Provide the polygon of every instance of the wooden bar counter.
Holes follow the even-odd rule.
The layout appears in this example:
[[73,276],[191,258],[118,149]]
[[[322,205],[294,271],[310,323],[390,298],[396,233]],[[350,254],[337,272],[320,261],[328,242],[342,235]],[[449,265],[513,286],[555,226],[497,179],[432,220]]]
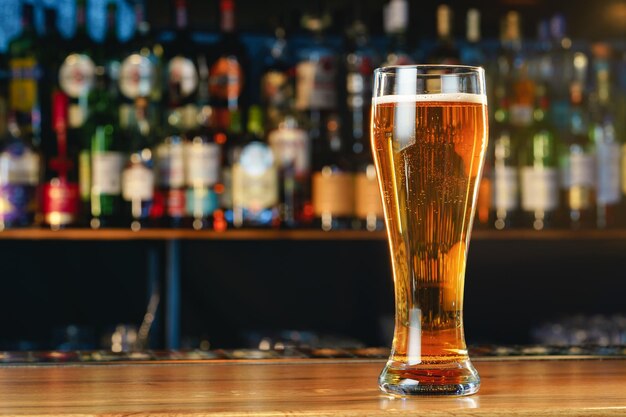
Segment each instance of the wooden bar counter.
[[482,378],[480,394],[462,398],[425,398],[395,399],[379,393],[376,381],[384,362],[379,360],[296,360],[123,363],[119,364],[0,366],[0,416],[197,416],[213,415],[224,416],[382,416],[386,415],[439,416],[626,416],[626,359],[507,360],[478,359],[475,364]]

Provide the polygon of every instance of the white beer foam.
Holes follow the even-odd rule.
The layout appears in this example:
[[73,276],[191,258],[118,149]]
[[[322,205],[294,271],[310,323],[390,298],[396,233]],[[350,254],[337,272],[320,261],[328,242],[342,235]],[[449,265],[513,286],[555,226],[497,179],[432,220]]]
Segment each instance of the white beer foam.
[[425,94],[403,95],[391,95],[376,97],[373,98],[373,103],[376,104],[407,103],[424,102],[453,102],[458,103],[487,104],[487,95],[467,93],[437,93],[435,94]]

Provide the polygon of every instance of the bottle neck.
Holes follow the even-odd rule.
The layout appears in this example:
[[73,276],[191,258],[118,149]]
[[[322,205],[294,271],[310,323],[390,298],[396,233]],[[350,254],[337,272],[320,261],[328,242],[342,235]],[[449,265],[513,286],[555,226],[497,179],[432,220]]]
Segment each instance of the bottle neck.
[[107,12],[107,18],[106,37],[107,39],[112,40],[117,38],[116,21],[116,10],[112,9]]
[[222,0],[220,4],[220,14],[221,12],[220,21],[220,28],[223,33],[235,33],[235,19],[234,0]]
[[480,12],[475,9],[469,9],[467,16],[467,30],[466,37],[468,42],[472,43],[476,43],[480,42],[481,37],[480,26]]
[[23,9],[22,16],[21,24],[23,32],[24,31],[28,31],[33,30],[34,26],[33,20],[33,12],[32,8],[28,7],[27,7]]
[[85,6],[83,3],[79,3],[78,5],[77,3],[76,14],[76,29],[78,33],[86,33],[86,15]]
[[188,19],[186,1],[184,0],[176,0],[175,10],[176,28],[179,30],[186,30],[188,25]]

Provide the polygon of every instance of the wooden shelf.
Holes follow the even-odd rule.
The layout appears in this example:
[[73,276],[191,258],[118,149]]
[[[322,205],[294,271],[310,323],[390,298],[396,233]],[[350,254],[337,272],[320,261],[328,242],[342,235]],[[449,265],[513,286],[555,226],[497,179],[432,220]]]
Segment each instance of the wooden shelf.
[[[384,231],[373,232],[361,231],[340,231],[326,232],[319,230],[231,230],[224,232],[217,232],[209,230],[198,231],[185,229],[146,229],[134,232],[128,229],[104,229],[100,230],[82,229],[67,229],[56,231],[40,228],[27,228],[23,229],[11,229],[0,232],[0,240],[67,240],[90,241],[153,240],[274,240],[301,241],[383,241],[387,238]],[[626,229],[616,229],[612,230],[583,230],[579,231],[561,230],[536,231],[532,230],[509,230],[505,231],[483,230],[474,230],[472,236],[472,240],[477,241],[489,240],[500,241],[533,240],[538,241],[585,240],[626,240]]]

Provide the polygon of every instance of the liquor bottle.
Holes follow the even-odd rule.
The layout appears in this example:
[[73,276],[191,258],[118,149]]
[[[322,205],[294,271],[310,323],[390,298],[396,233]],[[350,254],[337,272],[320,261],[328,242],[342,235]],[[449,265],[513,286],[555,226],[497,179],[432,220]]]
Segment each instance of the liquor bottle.
[[409,8],[407,0],[392,0],[384,6],[383,13],[383,21],[384,31],[389,41],[389,46],[383,66],[398,65],[406,65],[415,63],[408,46],[406,37],[409,18]]
[[38,46],[38,38],[34,26],[34,8],[32,4],[24,3],[22,9],[22,31],[20,35],[11,41],[8,47],[9,57],[9,65],[11,76],[9,83],[9,107],[21,136],[28,136],[27,140],[32,140],[38,145],[41,139],[41,98],[40,93],[42,73],[40,52]]
[[145,17],[145,8],[142,1],[138,1],[135,5],[136,34],[127,44],[124,48],[126,52],[120,66],[119,84],[120,98],[120,124],[124,129],[128,124],[129,118],[135,110],[136,98],[144,98],[148,100],[147,117],[153,127],[158,125],[158,108],[162,95],[162,74],[163,46],[155,38]]
[[521,195],[524,223],[536,230],[541,230],[554,226],[557,221],[557,217],[559,201],[558,184],[558,164],[556,139],[549,115],[550,108],[545,86],[539,83],[536,87],[536,104],[533,114],[534,122],[526,138],[520,145],[520,151]]
[[560,154],[561,182],[561,191],[566,224],[572,229],[589,228],[594,227],[596,218],[595,209],[595,182],[594,151],[589,135],[589,123],[586,109],[583,102],[583,94],[582,86],[578,83],[573,83],[570,89],[570,114],[568,131],[562,142]]
[[244,95],[245,72],[248,65],[247,51],[245,46],[241,41],[236,31],[235,18],[235,0],[220,0],[220,26],[221,32],[219,41],[212,49],[214,54],[211,60],[209,76],[209,93],[213,110],[224,115],[217,120],[225,120],[228,112],[232,110],[245,108]]
[[315,1],[316,9],[303,16],[302,21],[303,27],[314,37],[311,45],[301,49],[296,67],[296,93],[295,108],[301,113],[311,140],[314,144],[323,137],[326,119],[330,113],[336,110],[338,101],[337,92],[337,78],[338,64],[335,50],[326,42],[324,31],[330,24],[330,16],[322,10],[321,0]]
[[265,56],[263,71],[261,77],[261,103],[265,111],[266,130],[270,131],[276,129],[283,119],[290,111],[293,106],[294,96],[295,96],[294,87],[295,68],[294,68],[286,35],[286,31],[284,26],[281,21],[274,31],[274,37],[270,49],[270,53]]
[[184,165],[184,140],[180,133],[171,130],[155,148],[156,191],[153,212],[159,224],[165,227],[181,227],[186,212]]
[[45,32],[38,40],[38,46],[41,57],[41,77],[42,81],[39,86],[41,115],[41,148],[45,155],[53,151],[56,136],[54,129],[52,117],[52,112],[53,94],[58,89],[57,84],[57,78],[59,69],[63,55],[58,51],[64,49],[65,41],[58,29],[57,8],[48,6],[44,10],[44,28]]
[[90,194],[90,216],[89,223],[92,228],[97,229],[103,227],[119,226],[121,218],[121,175],[125,159],[121,147],[120,139],[121,134],[118,122],[118,110],[109,88],[105,68],[98,66],[96,85],[90,93],[88,101],[90,114],[85,127],[85,132],[90,138],[90,162],[91,171]]
[[613,111],[611,90],[612,90],[611,64],[610,60],[612,51],[608,43],[596,43],[592,45],[593,59],[592,71],[594,87],[589,96],[589,105],[591,117],[590,135],[595,149],[596,207],[596,226],[600,228],[615,227],[618,222],[618,213],[621,194],[620,151],[620,145],[617,139]]
[[197,230],[213,227],[213,214],[219,207],[218,196],[215,188],[221,185],[220,170],[221,172],[223,136],[211,127],[211,115],[209,107],[203,107],[205,111],[200,111],[199,128],[189,133],[184,145],[184,162],[186,193],[186,215],[189,225]]
[[30,139],[22,135],[18,127],[15,112],[10,112],[8,124],[8,134],[4,137],[0,146],[0,231],[6,228],[30,226],[34,224],[38,200],[37,195],[40,178],[40,156]]
[[306,131],[300,127],[296,116],[288,113],[275,129],[268,134],[268,141],[276,161],[278,172],[279,206],[280,226],[287,228],[293,228],[307,225],[312,222],[312,211],[310,189],[311,149],[309,137]]
[[117,29],[117,4],[112,2],[107,4],[106,15],[106,24],[104,42],[96,48],[95,57],[96,65],[104,68],[106,85],[111,100],[118,102],[119,89],[118,87],[121,62],[120,52],[121,48],[121,43],[119,40]]
[[518,213],[520,196],[518,170],[518,147],[515,143],[512,133],[512,128],[509,117],[509,100],[501,90],[494,114],[493,131],[491,140],[493,144],[490,148],[489,158],[492,162],[491,175],[491,203],[490,224],[498,230],[507,229],[519,225]]
[[232,192],[233,214],[233,225],[238,228],[243,227],[277,227],[279,223],[278,196],[278,175],[274,155],[270,147],[265,142],[262,115],[262,109],[258,106],[251,106],[249,111],[247,135],[242,144],[239,154],[232,167]]
[[93,45],[86,30],[86,9],[85,0],[76,0],[76,32],[67,46],[67,51],[59,70],[58,80],[60,88],[70,99],[68,113],[68,134],[73,135],[75,129],[80,129],[84,124],[88,116],[87,98],[95,83],[96,66],[93,60]]
[[57,90],[53,94],[52,116],[53,126],[56,137],[54,150],[50,155],[46,172],[46,181],[43,188],[42,210],[44,223],[54,230],[78,224],[80,212],[80,199],[76,159],[78,152],[78,143],[71,143],[68,133],[68,118],[69,98],[62,92]]
[[512,84],[520,63],[525,62],[525,59],[522,53],[522,49],[519,12],[511,11],[506,14],[501,23],[500,44],[497,59],[497,75],[495,79],[495,90],[504,89],[506,96],[512,95]]
[[314,155],[314,172],[312,178],[312,200],[315,219],[315,225],[325,231],[351,228],[354,209],[354,180],[350,162],[346,155],[341,134],[340,121],[336,114],[331,114],[327,121],[325,140],[320,143]]
[[570,87],[575,78],[575,60],[574,54],[571,49],[572,43],[571,39],[566,35],[566,22],[565,17],[561,14],[556,14],[550,20],[550,35],[552,39],[552,47],[550,51],[552,71],[553,76],[550,77],[548,87],[550,92],[552,109],[550,111],[553,123],[559,136],[566,136],[568,129],[568,120],[570,120]]
[[[240,110],[236,109],[230,111],[226,119],[214,124],[219,135],[222,139],[216,141],[224,144],[225,156],[223,159],[222,174],[222,179],[223,191],[219,196],[219,201],[221,209],[216,212],[223,212],[223,217],[226,224],[231,226],[234,224],[233,201],[233,185],[232,176],[234,164],[239,158],[243,146],[244,138],[242,119]],[[227,121],[228,125],[227,129],[221,129],[220,126]]]
[[481,43],[481,18],[479,10],[471,7],[467,12],[466,23],[466,43],[461,50],[460,58],[460,62],[465,65],[478,66],[487,66],[488,64]]
[[164,125],[170,125],[177,133],[195,128],[197,115],[197,98],[199,83],[199,77],[197,59],[199,53],[195,46],[188,28],[187,15],[187,5],[186,0],[174,0],[174,9],[176,20],[176,26],[173,39],[165,45],[165,69],[166,87],[164,100],[166,109],[164,113],[165,117]]
[[451,9],[448,5],[442,4],[437,7],[437,43],[433,51],[431,51],[429,58],[429,62],[439,64],[455,65],[460,63],[460,55],[453,38],[452,26],[453,14]]
[[150,123],[148,117],[148,101],[144,96],[136,99],[134,113],[130,119],[126,135],[130,152],[121,176],[122,194],[123,203],[122,210],[125,225],[130,226],[131,230],[136,231],[151,225],[150,216],[154,198],[154,188],[155,184],[152,153],[152,135]]
[[8,86],[10,77],[10,73],[8,67],[6,56],[3,52],[0,52],[0,137],[4,137],[7,132],[7,123],[8,101]]
[[346,76],[346,94],[343,130],[342,135],[350,141],[355,177],[354,185],[355,207],[355,216],[352,227],[371,231],[383,229],[383,211],[369,139],[369,129],[373,78],[371,78],[376,60],[374,51],[369,47],[367,29],[365,25],[358,17],[349,28],[348,36],[348,52],[345,58]]

